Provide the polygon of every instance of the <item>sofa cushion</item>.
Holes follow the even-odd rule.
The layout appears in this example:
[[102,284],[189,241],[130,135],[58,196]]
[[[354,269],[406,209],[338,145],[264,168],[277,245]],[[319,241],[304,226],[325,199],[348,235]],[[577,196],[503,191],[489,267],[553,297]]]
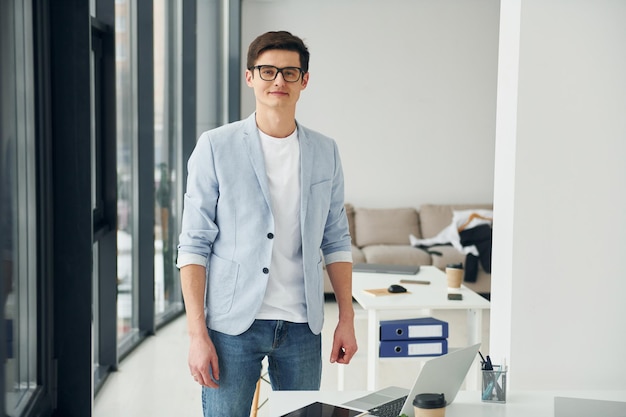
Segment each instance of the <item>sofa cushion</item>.
[[421,206],[419,212],[420,222],[420,226],[423,238],[431,238],[435,236],[452,222],[454,210],[479,209],[492,209],[492,204],[473,204],[443,205],[427,204]]
[[367,263],[384,264],[409,265],[431,265],[431,257],[426,251],[415,248],[409,245],[370,245],[364,247],[361,249],[366,259]]
[[420,238],[418,213],[416,209],[412,208],[375,209],[355,208],[354,222],[357,233],[355,242],[357,246],[363,248],[364,246],[385,244],[398,245],[405,245],[409,244],[409,235],[412,234]]

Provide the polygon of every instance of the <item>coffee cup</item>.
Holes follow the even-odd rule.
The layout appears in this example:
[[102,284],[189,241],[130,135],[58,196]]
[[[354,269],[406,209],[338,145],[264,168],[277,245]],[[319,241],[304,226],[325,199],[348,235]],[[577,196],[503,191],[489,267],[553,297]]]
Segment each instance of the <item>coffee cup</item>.
[[415,396],[413,403],[415,417],[445,417],[445,412],[446,402],[444,394],[428,393],[423,393]]
[[446,267],[446,272],[448,288],[455,289],[459,289],[463,280],[464,274],[463,265],[461,262],[456,264],[448,264]]

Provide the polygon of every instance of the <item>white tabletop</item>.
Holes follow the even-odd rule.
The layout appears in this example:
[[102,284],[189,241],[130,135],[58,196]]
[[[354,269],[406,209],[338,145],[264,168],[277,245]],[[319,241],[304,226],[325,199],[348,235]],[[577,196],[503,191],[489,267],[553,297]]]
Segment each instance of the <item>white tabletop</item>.
[[[409,308],[438,309],[490,309],[490,304],[488,300],[464,286],[455,290],[448,290],[445,273],[433,266],[422,266],[417,275],[408,275],[362,272],[353,272],[353,296],[364,309],[391,310],[401,310]],[[399,284],[407,288],[407,293],[374,296],[363,290],[370,289],[388,288],[391,284]],[[403,283],[399,283],[402,279],[430,281],[430,285]],[[448,300],[447,295],[449,291],[463,294],[463,300]]]
[[[455,290],[448,289],[446,276],[444,272],[433,266],[422,266],[417,274],[412,275],[360,272],[353,272],[352,295],[368,314],[367,357],[367,388],[372,391],[377,387],[378,373],[378,350],[379,322],[382,315],[389,314],[393,311],[401,311],[408,314],[417,311],[422,315],[430,315],[432,310],[466,310],[468,315],[467,346],[482,342],[482,311],[490,308],[490,302],[481,296],[464,286]],[[376,296],[365,291],[373,289],[385,289],[394,284],[400,284],[407,289],[407,293],[380,295]],[[468,373],[468,389],[477,389],[478,377],[478,360]],[[450,291],[463,294],[463,300],[448,300],[447,295]],[[338,374],[338,389],[343,390],[345,378],[343,372],[343,367]],[[402,282],[402,280],[414,280],[427,281],[428,285]]]
[[[507,393],[507,402],[503,404],[481,402],[480,397],[480,392],[470,391],[460,391],[454,402],[446,408],[445,417],[554,417],[554,404],[556,396],[614,401],[626,401],[626,391],[524,391]],[[367,394],[362,391],[277,391],[270,393],[269,404],[269,417],[278,417],[311,403],[317,401],[338,405]]]

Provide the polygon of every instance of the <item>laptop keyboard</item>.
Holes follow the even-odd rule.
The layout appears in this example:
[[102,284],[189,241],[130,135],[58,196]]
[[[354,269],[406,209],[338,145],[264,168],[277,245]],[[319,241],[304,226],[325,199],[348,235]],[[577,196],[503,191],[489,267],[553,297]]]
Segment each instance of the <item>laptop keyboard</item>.
[[383,404],[367,411],[371,416],[383,417],[398,417],[407,398],[407,395],[402,397]]

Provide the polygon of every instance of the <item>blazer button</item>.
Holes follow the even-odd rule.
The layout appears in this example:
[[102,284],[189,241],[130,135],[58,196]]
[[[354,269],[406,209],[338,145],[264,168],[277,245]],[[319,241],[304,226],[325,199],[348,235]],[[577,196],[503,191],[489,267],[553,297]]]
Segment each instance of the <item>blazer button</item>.
[[273,239],[274,238],[274,234],[270,232],[270,233],[267,234],[267,238],[269,239]]
[[263,270],[262,270],[264,274],[268,274],[269,273],[269,269],[267,268],[263,268]]

